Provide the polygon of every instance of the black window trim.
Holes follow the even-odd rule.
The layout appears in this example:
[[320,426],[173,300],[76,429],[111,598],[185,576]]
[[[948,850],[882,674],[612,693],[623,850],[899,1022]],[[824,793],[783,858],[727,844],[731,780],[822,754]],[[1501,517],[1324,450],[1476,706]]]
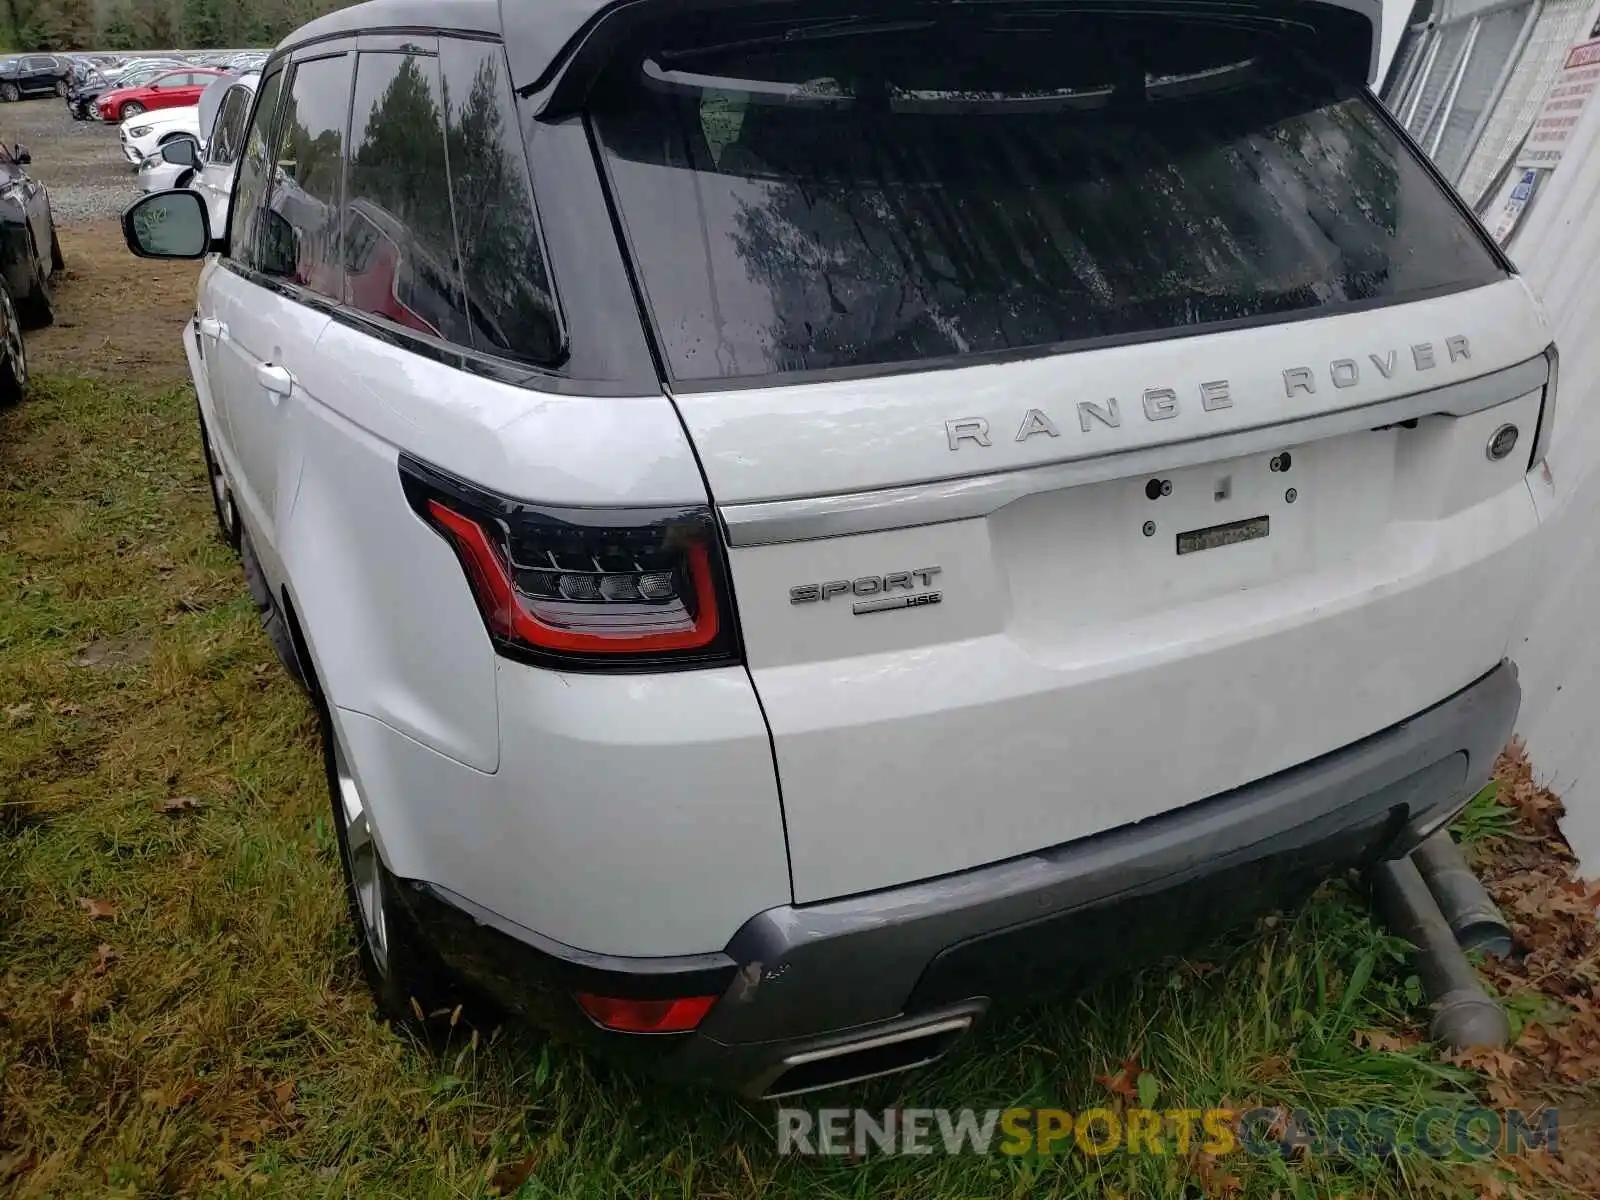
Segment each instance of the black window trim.
[[[332,300],[309,289],[266,274],[236,259],[231,244],[224,246],[220,264],[236,276],[285,298],[312,308],[353,329],[451,368],[510,385],[552,394],[633,397],[659,394],[662,382],[654,371],[648,378],[599,379],[582,378],[562,373],[561,369],[503,357],[447,342]],[[276,70],[285,74],[269,129],[270,153],[276,154],[284,106],[300,63],[350,54],[353,58],[350,103],[345,124],[341,192],[348,173],[350,125],[360,53],[403,53],[398,47],[362,47],[363,40],[393,35],[444,38],[495,45],[504,50],[502,37],[482,32],[435,28],[410,27],[401,29],[376,28],[356,34],[342,32],[279,49],[262,65],[256,95],[258,100]],[[523,165],[530,182],[529,193],[561,337],[565,362],[570,335],[553,271],[553,266],[524,147]],[[242,172],[236,171],[230,203],[229,235]],[[256,114],[254,104],[245,129],[246,142]],[[263,206],[270,200],[271,185],[262,194]],[[516,124],[519,139],[523,136],[520,118]],[[418,50],[437,57],[437,51]]]

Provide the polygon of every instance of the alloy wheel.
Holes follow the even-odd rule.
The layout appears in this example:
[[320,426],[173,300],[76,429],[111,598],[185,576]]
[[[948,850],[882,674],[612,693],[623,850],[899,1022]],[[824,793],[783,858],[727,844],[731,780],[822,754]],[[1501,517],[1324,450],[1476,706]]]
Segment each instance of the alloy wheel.
[[382,867],[361,790],[350,768],[337,732],[331,729],[338,800],[345,825],[343,852],[365,940],[373,961],[381,974],[388,971],[388,925],[383,890]]
[[8,291],[0,287],[0,308],[3,312],[5,324],[7,329],[6,338],[8,356],[13,366],[13,371],[19,386],[25,386],[28,378],[28,367],[24,340],[14,304]]

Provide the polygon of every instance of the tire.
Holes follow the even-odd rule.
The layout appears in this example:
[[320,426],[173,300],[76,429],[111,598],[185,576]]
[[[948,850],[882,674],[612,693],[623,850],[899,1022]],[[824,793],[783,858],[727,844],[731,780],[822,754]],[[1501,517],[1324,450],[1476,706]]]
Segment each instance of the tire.
[[68,85],[64,79],[56,83],[54,90],[56,96],[64,99],[68,95],[69,89]]
[[[241,530],[236,506],[215,454],[203,413],[199,408],[197,400],[197,416],[207,479],[220,538],[231,549],[238,553],[241,545]],[[251,596],[255,598],[254,588]]]
[[193,181],[195,173],[191,170],[178,177],[173,186],[178,189],[184,189],[189,188]]
[[348,914],[362,970],[381,1018],[397,1026],[426,1036],[430,1015],[454,1011],[458,988],[445,968],[419,938],[398,890],[399,883],[384,863],[368,822],[369,812],[325,703],[318,697],[317,705],[332,814],[346,895]]
[[52,272],[59,272],[64,270],[66,265],[57,230],[52,217],[51,226],[51,256]]
[[0,281],[0,321],[9,332],[5,338],[4,357],[0,364],[0,408],[18,403],[25,395],[28,384],[28,368],[25,346],[20,323],[8,288]]
[[301,669],[299,660],[288,625],[279,606],[275,601],[248,532],[240,530],[240,551],[247,588],[256,606],[260,622],[275,653],[292,680],[303,688],[307,688],[306,678]]
[[0,84],[0,101],[7,103],[14,103],[21,99],[21,93],[17,85],[10,83]]
[[132,117],[140,115],[146,111],[145,106],[137,102],[130,101],[123,104],[118,112],[119,120],[125,121]]
[[30,329],[44,328],[54,324],[55,314],[52,284],[39,256],[39,252],[30,231],[27,239],[34,276],[29,294],[15,304],[24,327]]

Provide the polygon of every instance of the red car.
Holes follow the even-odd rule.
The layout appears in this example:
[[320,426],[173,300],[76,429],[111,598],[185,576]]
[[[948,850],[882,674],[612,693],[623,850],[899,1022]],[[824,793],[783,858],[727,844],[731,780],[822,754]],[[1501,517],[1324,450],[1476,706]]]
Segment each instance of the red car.
[[142,85],[109,91],[96,101],[100,117],[105,121],[119,122],[149,110],[183,107],[196,105],[204,89],[225,72],[200,68],[184,69],[176,68]]

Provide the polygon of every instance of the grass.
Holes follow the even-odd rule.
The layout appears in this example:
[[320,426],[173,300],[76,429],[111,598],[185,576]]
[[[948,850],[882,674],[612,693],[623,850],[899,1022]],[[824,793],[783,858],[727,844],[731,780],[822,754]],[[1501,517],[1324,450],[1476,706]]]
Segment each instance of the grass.
[[[497,1187],[529,1196],[933,1197],[1102,1195],[1291,1197],[1476,1195],[1479,1166],[1419,1159],[1251,1158],[974,1156],[819,1160],[775,1155],[772,1107],[668,1087],[611,1070],[515,1024],[430,1052],[375,1022],[347,936],[310,709],[269,656],[230,553],[214,538],[188,391],[58,375],[41,378],[27,404],[0,415],[0,1191],[32,1196],[486,1196]],[[1357,895],[1335,883],[1304,908],[1203,950],[1204,962],[1158,966],[1076,998],[999,1017],[945,1066],[820,1103],[964,1107],[1057,1106],[1076,1111],[1110,1102],[1118,1063],[1136,1057],[1136,1092],[1159,1107],[1387,1107],[1412,1114],[1433,1103],[1470,1103],[1469,1077],[1415,1042],[1418,994],[1397,944],[1372,926]]]

